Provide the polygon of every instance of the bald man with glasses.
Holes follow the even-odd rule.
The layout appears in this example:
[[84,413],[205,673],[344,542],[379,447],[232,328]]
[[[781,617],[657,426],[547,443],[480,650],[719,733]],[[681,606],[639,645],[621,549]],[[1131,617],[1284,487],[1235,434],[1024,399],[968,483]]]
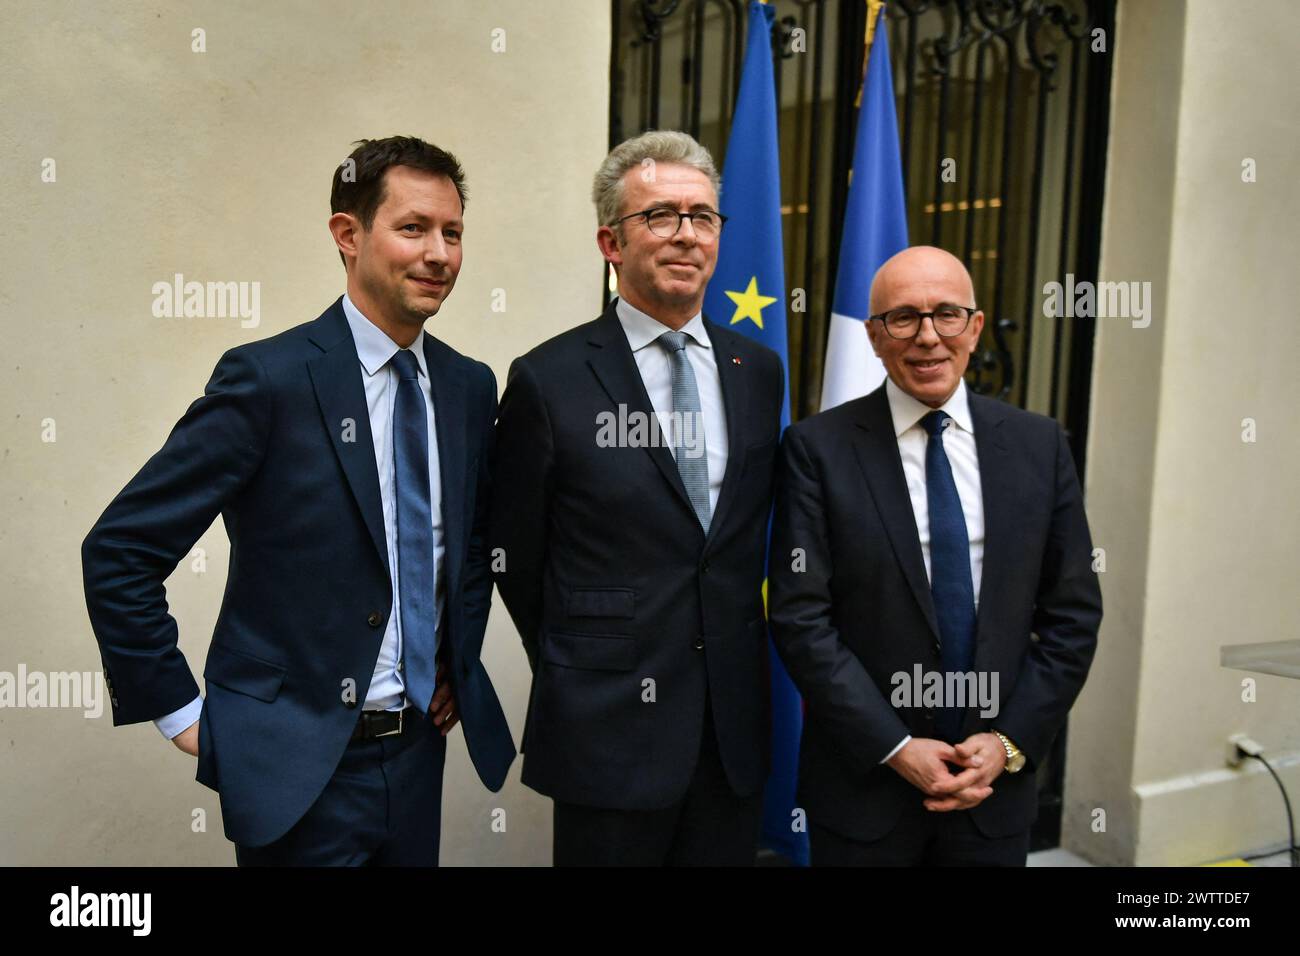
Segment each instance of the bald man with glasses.
[[786,430],[779,465],[769,580],[773,639],[807,707],[800,756],[799,801],[808,814],[813,865],[1024,865],[1037,806],[1036,775],[1088,674],[1103,611],[1079,482],[1064,431],[1055,421],[970,392],[962,379],[984,325],[969,275],[959,259],[940,249],[916,246],[890,258],[874,277],[866,332],[889,377],[874,393],[811,417]]

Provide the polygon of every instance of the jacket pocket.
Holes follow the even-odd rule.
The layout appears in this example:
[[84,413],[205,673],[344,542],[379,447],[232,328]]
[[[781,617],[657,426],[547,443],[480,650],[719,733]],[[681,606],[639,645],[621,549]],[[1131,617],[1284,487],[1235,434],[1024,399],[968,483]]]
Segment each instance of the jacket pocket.
[[569,594],[566,610],[569,617],[586,617],[631,619],[634,615],[635,593],[632,589],[622,588],[574,589]]
[[283,682],[286,668],[215,643],[210,648],[203,675],[209,681],[230,690],[267,702],[275,701]]
[[636,661],[636,639],[630,636],[577,634],[560,632],[548,632],[542,651],[544,660],[563,667],[594,670],[625,671],[633,669]]

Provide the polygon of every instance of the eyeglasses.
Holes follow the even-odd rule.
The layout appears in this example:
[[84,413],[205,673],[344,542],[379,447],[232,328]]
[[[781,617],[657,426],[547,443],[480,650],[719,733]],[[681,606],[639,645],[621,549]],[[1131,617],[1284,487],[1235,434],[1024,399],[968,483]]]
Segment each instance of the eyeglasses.
[[668,207],[658,207],[633,213],[616,220],[615,226],[627,220],[639,217],[643,218],[647,227],[653,234],[662,238],[672,238],[677,234],[684,219],[690,219],[697,239],[708,240],[716,238],[727,218],[719,213],[709,210],[681,213]]
[[929,317],[937,334],[945,338],[955,337],[963,333],[967,328],[976,308],[944,303],[931,312],[923,312],[907,306],[868,317],[868,321],[881,320],[889,337],[897,339],[910,339],[918,335],[924,318]]

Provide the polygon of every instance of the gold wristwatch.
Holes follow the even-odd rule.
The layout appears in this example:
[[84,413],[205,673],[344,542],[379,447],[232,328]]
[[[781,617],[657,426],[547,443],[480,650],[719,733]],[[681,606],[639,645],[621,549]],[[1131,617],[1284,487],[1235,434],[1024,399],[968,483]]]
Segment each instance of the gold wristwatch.
[[1005,771],[1013,774],[1018,772],[1025,766],[1026,758],[1023,752],[1005,735],[998,731],[991,731],[1001,740],[1006,752],[1006,758]]

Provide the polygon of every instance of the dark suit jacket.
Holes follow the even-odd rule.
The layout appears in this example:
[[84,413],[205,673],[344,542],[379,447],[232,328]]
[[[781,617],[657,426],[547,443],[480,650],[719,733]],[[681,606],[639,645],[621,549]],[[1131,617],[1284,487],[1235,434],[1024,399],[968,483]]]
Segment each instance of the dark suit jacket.
[[[342,755],[365,698],[393,603],[376,462],[359,359],[340,299],[314,321],[229,351],[220,359],[203,396],[193,403],[163,445],[108,507],[82,544],[84,583],[91,623],[99,643],[115,726],[155,719],[187,705],[199,690],[177,645],[177,626],[166,605],[164,580],[220,513],[232,547],[227,582],[204,673],[208,688],[202,712],[197,780],[220,793],[226,836],[240,845],[261,846],[283,835],[317,799]],[[445,601],[443,643],[470,755],[486,787],[499,790],[515,752],[509,729],[479,655],[492,594],[485,539],[495,381],[490,370],[424,333],[423,344],[432,383],[443,498]],[[344,681],[355,681],[355,694],[345,701]]]
[[[904,736],[935,737],[935,714],[924,707],[891,707],[894,673],[939,670],[939,630],[884,386],[867,396],[806,419],[787,430],[781,451],[769,581],[773,637],[791,675],[805,697],[806,715],[801,747],[799,796],[810,819],[855,840],[872,841],[891,830],[905,801],[924,797],[882,760]],[[1037,813],[1035,774],[1085,680],[1094,651],[1102,607],[1081,491],[1066,438],[1056,421],[971,393],[968,400],[974,424],[985,520],[985,547],[977,621],[975,670],[999,674],[999,713],[988,719],[969,709],[961,737],[995,727],[1013,740],[1028,756],[1026,770],[996,778],[991,796],[969,811],[980,830],[992,838],[1028,828]],[[792,570],[791,552],[804,548],[807,570]]]
[[[523,783],[562,802],[618,809],[662,809],[684,796],[699,755],[706,697],[711,700],[721,755],[730,785],[740,795],[754,794],[763,785],[769,761],[768,645],[761,592],[784,372],[774,351],[706,320],[725,403],[729,448],[726,472],[707,538],[691,507],[669,447],[597,447],[597,416],[604,412],[653,410],[613,303],[601,317],[547,341],[513,363],[499,412],[491,544],[504,550],[505,571],[493,565],[500,592],[521,636],[534,672],[523,745]],[[644,700],[646,679],[653,680],[654,703]]]

